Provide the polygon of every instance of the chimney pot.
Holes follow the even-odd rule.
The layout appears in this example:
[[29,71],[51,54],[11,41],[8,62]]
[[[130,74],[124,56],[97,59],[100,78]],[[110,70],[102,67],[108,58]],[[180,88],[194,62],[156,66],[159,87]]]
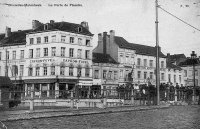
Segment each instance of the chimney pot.
[[5,35],[5,37],[9,37],[11,34],[11,28],[10,28],[6,26]]

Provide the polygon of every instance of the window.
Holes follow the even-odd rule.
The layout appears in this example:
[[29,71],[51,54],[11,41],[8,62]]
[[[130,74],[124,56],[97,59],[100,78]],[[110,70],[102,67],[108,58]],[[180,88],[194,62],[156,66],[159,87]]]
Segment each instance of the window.
[[85,58],[88,59],[89,59],[89,56],[90,52],[91,51],[87,50],[85,52]]
[[52,42],[56,42],[56,35],[53,35],[52,38]]
[[47,74],[47,67],[43,67],[43,75],[46,76]]
[[149,65],[151,67],[153,67],[153,60],[150,60]]
[[61,42],[65,42],[66,36],[61,36]]
[[129,56],[126,56],[126,63],[130,63]]
[[30,44],[34,44],[34,39],[32,38],[30,38]]
[[105,70],[103,70],[103,79],[106,79],[107,77],[107,71]]
[[56,56],[56,47],[52,47],[52,56]]
[[147,64],[147,59],[144,59],[144,65],[146,68]]
[[176,75],[174,75],[174,83],[176,83]]
[[51,66],[51,75],[55,75],[55,66]]
[[78,27],[78,32],[82,32],[82,27]]
[[161,61],[161,68],[164,68],[164,61]]
[[39,76],[40,74],[40,67],[36,67],[36,76]]
[[171,82],[171,74],[168,74],[168,82]]
[[82,39],[80,38],[78,38],[78,44],[81,45],[82,45]]
[[29,58],[33,58],[33,49],[29,49]]
[[181,75],[179,75],[179,82],[181,85],[182,78],[181,80]]
[[69,67],[69,76],[73,76],[73,67]]
[[37,37],[37,44],[40,44],[41,42],[41,37]]
[[24,50],[21,50],[20,53],[20,59],[24,59]]
[[85,71],[85,76],[88,77],[89,77],[90,73],[90,69],[88,68],[86,68]]
[[29,68],[28,71],[28,76],[32,76],[33,74],[33,68]]
[[153,72],[150,72],[150,79],[153,79]]
[[44,48],[44,56],[48,56],[48,48]]
[[9,61],[9,51],[6,51],[6,56]]
[[184,77],[187,77],[187,70],[184,70]]
[[120,77],[123,78],[123,77],[124,73],[123,75],[123,70],[120,70]]
[[87,39],[86,42],[86,46],[90,46],[90,40]]
[[23,76],[24,70],[24,65],[20,65],[20,70],[19,74],[20,72],[20,76]]
[[66,67],[62,66],[60,68],[60,75],[65,75],[65,68]]
[[47,43],[48,43],[48,36],[45,36],[44,38],[44,42]]
[[112,79],[112,71],[109,71],[108,74],[108,79]]
[[144,72],[144,79],[147,79],[147,72]]
[[195,70],[195,76],[198,76],[198,70]]
[[74,55],[74,50],[75,49],[71,48],[69,50],[69,57],[73,57]]
[[36,48],[36,57],[40,57],[40,48]]
[[161,80],[162,80],[166,79],[164,77],[164,73],[161,73]]
[[117,72],[118,71],[114,71],[114,80],[117,80],[118,79]]
[[94,79],[99,79],[99,70],[95,70],[94,73]]
[[138,71],[138,79],[142,78],[141,77],[141,71]]
[[141,59],[139,57],[137,60],[137,65],[140,66],[141,64]]
[[74,37],[70,37],[70,43],[74,43]]
[[78,49],[77,54],[77,58],[81,58],[82,53],[82,49]]
[[13,59],[16,59],[16,51],[13,51]]
[[0,60],[2,60],[2,52],[0,52]]
[[64,57],[65,55],[65,47],[61,47],[61,56]]
[[17,76],[18,74],[18,67],[16,65],[12,65],[12,76]]
[[81,68],[77,68],[77,77],[79,77],[83,74],[81,74],[82,69]]
[[124,61],[123,62],[124,58],[123,60],[123,55],[121,53],[120,58],[120,62],[123,63]]

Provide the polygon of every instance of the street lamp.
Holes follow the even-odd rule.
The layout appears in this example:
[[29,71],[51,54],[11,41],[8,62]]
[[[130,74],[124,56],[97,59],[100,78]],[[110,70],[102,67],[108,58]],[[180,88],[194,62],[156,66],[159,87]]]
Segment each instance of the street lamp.
[[195,51],[192,51],[191,58],[193,60],[191,60],[193,67],[193,81],[194,85],[193,90],[193,103],[195,100],[195,60],[197,56],[195,53]]

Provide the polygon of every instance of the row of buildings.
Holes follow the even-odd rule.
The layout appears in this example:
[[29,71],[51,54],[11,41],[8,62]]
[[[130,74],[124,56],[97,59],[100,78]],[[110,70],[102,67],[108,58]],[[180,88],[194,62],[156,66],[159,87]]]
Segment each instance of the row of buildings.
[[[131,77],[131,82],[137,89],[138,85],[151,83],[151,84],[155,85],[156,55],[156,47],[149,46],[127,42],[123,37],[116,36],[113,29],[109,33],[105,32],[98,34],[98,45],[93,50],[93,34],[89,31],[89,27],[88,23],[84,21],[79,24],[64,22],[56,22],[52,20],[48,23],[44,24],[36,20],[32,20],[32,29],[26,30],[21,30],[13,32],[7,26],[5,33],[0,35],[0,76],[9,76],[15,85],[14,89],[25,91],[25,95],[30,95],[30,90],[33,89],[38,92],[34,94],[40,96],[42,94],[48,97],[52,96],[59,97],[59,90],[71,90],[77,85],[89,90],[94,89],[116,89],[118,86],[125,85],[130,82],[130,75]],[[169,55],[165,56],[160,50],[159,56],[160,58],[159,62],[160,68],[160,83],[169,83],[173,85],[186,86],[192,85],[191,82],[192,76],[191,76],[193,65],[187,63],[189,58],[184,57],[184,59],[180,58],[176,59],[173,58],[174,55]],[[200,86],[200,65],[198,64],[196,76],[196,85]]]

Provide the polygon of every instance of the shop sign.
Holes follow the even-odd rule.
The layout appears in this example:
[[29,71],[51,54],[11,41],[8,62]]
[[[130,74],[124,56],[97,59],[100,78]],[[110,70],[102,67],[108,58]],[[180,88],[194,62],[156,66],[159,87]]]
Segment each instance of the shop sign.
[[63,62],[76,63],[88,64],[88,61],[84,60],[76,59],[63,59]]
[[38,60],[30,60],[30,63],[44,63],[51,62],[55,62],[55,59],[40,59]]

